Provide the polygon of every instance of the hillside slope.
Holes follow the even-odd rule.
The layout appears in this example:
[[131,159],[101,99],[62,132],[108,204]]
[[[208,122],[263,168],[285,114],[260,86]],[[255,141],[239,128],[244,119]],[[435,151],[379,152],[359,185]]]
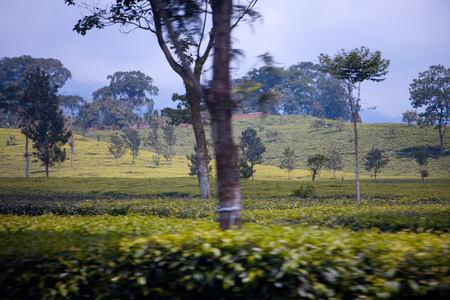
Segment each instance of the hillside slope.
[[[345,123],[341,129],[329,125],[337,123],[327,119],[324,125],[316,126],[318,119],[305,116],[271,116],[243,120],[233,122],[235,141],[239,141],[240,133],[248,127],[254,128],[262,139],[267,149],[264,155],[264,166],[256,166],[255,179],[287,179],[287,172],[278,168],[284,148],[289,146],[294,149],[298,160],[297,169],[293,173],[293,179],[306,179],[310,177],[305,164],[308,157],[317,153],[325,154],[334,147],[341,153],[345,168],[337,173],[338,178],[354,179],[354,145],[353,124]],[[76,135],[75,166],[71,170],[69,157],[62,165],[50,168],[50,176],[67,177],[89,176],[96,177],[187,177],[188,170],[186,155],[193,152],[194,138],[192,128],[186,127],[176,127],[177,143],[175,148],[176,156],[172,166],[162,158],[160,167],[156,168],[152,160],[153,154],[150,149],[143,145],[134,165],[131,162],[131,157],[129,153],[119,160],[119,166],[115,166],[115,161],[108,152],[107,145],[111,131],[89,131],[85,142],[81,135]],[[359,124],[361,163],[364,156],[373,146],[386,151],[391,161],[379,174],[380,178],[397,176],[417,178],[419,168],[413,157],[414,151],[425,149],[431,153],[428,169],[431,178],[450,178],[450,151],[446,150],[446,156],[438,156],[439,139],[436,130],[420,128],[416,125],[384,123],[380,124]],[[24,177],[24,138],[20,130],[0,128],[0,177]],[[31,163],[30,176],[44,176],[43,169],[39,163]],[[10,135],[15,135],[17,145],[9,146],[5,145]],[[332,178],[332,172],[323,171],[319,179]],[[370,173],[361,166],[362,177],[370,177]],[[141,137],[145,140],[148,135],[148,130],[140,130]],[[450,148],[450,138],[447,134],[445,138],[445,145]],[[207,136],[210,137],[210,128],[206,126]],[[70,147],[66,146],[68,152]]]

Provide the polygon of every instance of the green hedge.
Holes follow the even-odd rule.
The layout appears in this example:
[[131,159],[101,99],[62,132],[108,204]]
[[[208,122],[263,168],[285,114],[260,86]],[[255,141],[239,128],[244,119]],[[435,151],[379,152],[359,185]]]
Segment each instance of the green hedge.
[[162,218],[137,215],[119,216],[93,216],[87,217],[43,215],[38,217],[0,216],[0,241],[3,246],[0,251],[0,299],[9,299],[297,299],[445,299],[450,292],[450,235],[403,232],[394,234],[326,229],[314,229],[301,227],[247,224],[242,231],[218,232],[216,223],[209,221]]
[[[278,199],[244,199],[243,204],[243,222],[252,223],[286,225],[296,224],[335,228],[345,227],[352,230],[370,230],[374,228],[384,232],[394,232],[404,230],[410,230],[416,232],[435,231],[450,232],[450,208],[449,201],[443,200],[426,200],[422,201],[414,200],[363,200],[361,205],[352,200],[328,200],[288,198]],[[196,219],[211,219],[218,217],[213,214],[217,206],[217,199],[204,199],[188,197],[184,198],[164,198],[144,199],[140,198],[122,199],[106,198],[82,199],[75,197],[38,197],[34,196],[29,198],[17,196],[0,200],[0,214],[33,215],[51,214],[64,215],[125,215],[133,213],[163,217],[170,217]]]

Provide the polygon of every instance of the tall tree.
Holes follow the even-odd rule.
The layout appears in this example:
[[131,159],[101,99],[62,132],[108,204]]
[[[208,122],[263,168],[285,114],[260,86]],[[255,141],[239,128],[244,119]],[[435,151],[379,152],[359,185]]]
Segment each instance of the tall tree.
[[[241,200],[239,179],[237,165],[237,147],[233,144],[231,125],[231,110],[235,104],[230,95],[230,86],[231,30],[246,16],[255,16],[252,9],[258,0],[248,0],[248,5],[233,5],[232,0],[214,1],[195,0],[191,1],[178,0],[170,1],[150,0],[146,1],[132,0],[127,1],[117,0],[115,4],[105,9],[99,9],[95,8],[91,10],[92,15],[84,18],[75,26],[75,30],[83,34],[93,28],[103,28],[108,25],[115,24],[129,24],[138,28],[151,31],[157,36],[158,43],[173,70],[182,77],[186,90],[186,98],[190,103],[193,126],[199,153],[199,184],[202,197],[210,197],[209,178],[207,173],[206,154],[206,141],[201,120],[200,104],[202,99],[206,101],[211,114],[213,135],[218,173],[220,226],[223,230],[235,225],[241,226]],[[214,53],[212,73],[212,82],[208,88],[201,86],[200,79],[206,60],[213,49]],[[69,4],[74,4],[75,0],[64,0]],[[209,39],[205,46],[204,39]],[[210,24],[211,30],[206,29]],[[174,51],[169,48],[172,44]]]
[[410,99],[414,108],[425,107],[425,111],[419,114],[420,122],[426,125],[435,125],[435,129],[438,129],[440,140],[440,154],[444,156],[444,137],[447,126],[450,121],[450,68],[448,69],[441,65],[432,65],[427,71],[419,73],[419,77],[413,80],[413,82],[410,86]]
[[122,157],[127,151],[127,148],[125,142],[118,132],[117,132],[110,134],[110,139],[111,143],[112,144],[108,145],[108,150],[110,153],[116,160],[116,166],[118,166],[118,159]]
[[141,140],[138,131],[130,128],[125,128],[123,131],[123,139],[125,143],[127,148],[130,150],[132,157],[132,163],[135,164],[135,158],[140,155],[139,154],[139,149],[141,142]]
[[[209,1],[197,0],[189,1],[179,0],[171,1],[149,0],[116,0],[115,3],[104,8],[96,6],[88,6],[85,1],[82,6],[90,11],[91,15],[84,17],[75,25],[74,30],[84,35],[89,30],[95,28],[101,29],[107,26],[117,24],[148,31],[156,35],[158,43],[170,66],[182,78],[186,92],[186,98],[191,114],[194,133],[198,149],[199,167],[198,177],[200,193],[203,198],[210,198],[211,194],[209,178],[207,168],[207,149],[205,133],[202,122],[201,109],[202,99],[206,101],[204,91],[200,84],[201,77],[206,62],[217,41],[214,21],[208,18],[214,18],[217,1]],[[227,15],[230,19],[229,29],[236,27],[239,22],[244,20],[246,16],[255,17],[256,15],[252,9],[258,0],[249,0],[247,5],[236,4]],[[63,0],[69,5],[73,5],[78,2],[84,2],[75,0]],[[234,17],[234,23],[231,25],[231,17]],[[207,28],[212,24],[211,30]]]
[[50,76],[46,74],[38,68],[35,72],[27,72],[24,79],[25,87],[22,100],[24,109],[21,112],[24,120],[24,127],[22,131],[33,143],[34,150],[33,154],[45,167],[46,178],[49,174],[48,169],[56,163],[62,163],[66,158],[65,150],[60,148],[67,143],[72,133],[66,131],[65,124],[65,120],[62,112],[59,108],[58,101],[57,90],[56,86],[52,86]]
[[291,178],[290,173],[295,169],[296,159],[295,154],[293,149],[290,149],[290,147],[286,147],[288,148],[285,148],[283,153],[283,157],[280,164],[280,168],[283,169],[287,169],[288,171],[288,175],[289,181]]
[[[376,51],[372,54],[369,49],[363,46],[350,51],[341,50],[333,58],[324,54],[320,54],[319,59],[321,70],[334,76],[346,82],[347,94],[347,99],[350,109],[351,119],[354,125],[355,147],[355,160],[356,186],[357,202],[360,203],[359,157],[358,137],[357,124],[360,120],[359,114],[361,98],[361,83],[368,80],[376,82],[380,82],[384,80],[384,76],[388,73],[388,68],[390,61],[381,58],[381,51]],[[354,90],[356,90],[356,98],[354,95]]]
[[262,142],[261,138],[257,136],[256,129],[248,128],[241,133],[241,144],[240,146],[242,154],[242,157],[246,159],[250,164],[252,179],[253,181],[254,175],[254,171],[255,173],[254,166],[257,164],[262,164],[263,160],[262,156],[266,149]]
[[307,165],[312,175],[312,181],[315,181],[315,176],[319,175],[320,171],[325,164],[327,163],[328,159],[328,157],[322,154],[316,154],[307,158]]
[[365,169],[370,172],[372,170],[373,170],[375,179],[377,179],[377,174],[381,169],[387,165],[389,161],[389,157],[386,155],[384,155],[384,151],[376,148],[372,148],[366,155],[364,165],[365,165]]
[[106,86],[94,92],[93,95],[94,100],[102,101],[110,98],[115,99],[114,103],[119,106],[120,109],[126,117],[128,123],[137,123],[140,117],[136,114],[146,109],[152,109],[154,105],[154,100],[148,97],[157,96],[159,91],[157,87],[153,85],[153,79],[149,76],[139,71],[131,71],[129,72],[116,72],[112,75],[108,75],[107,78],[110,82],[109,86]]
[[6,114],[6,118],[8,119],[10,125],[18,125],[12,123],[11,115],[17,115],[22,108],[19,95],[25,86],[24,79],[26,72],[35,72],[38,68],[46,74],[49,75],[50,86],[59,88],[63,86],[66,81],[71,77],[70,71],[64,67],[62,63],[58,60],[50,58],[34,58],[28,55],[10,58],[6,57],[0,59],[0,90],[6,91],[8,92],[7,107],[3,107],[3,112],[0,111],[0,113]]

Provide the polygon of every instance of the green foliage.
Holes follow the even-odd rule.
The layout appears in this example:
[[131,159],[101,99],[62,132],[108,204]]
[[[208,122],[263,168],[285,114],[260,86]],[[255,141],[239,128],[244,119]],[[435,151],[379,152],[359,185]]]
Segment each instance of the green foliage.
[[257,136],[256,129],[248,128],[241,133],[241,143],[240,148],[242,153],[241,157],[250,163],[251,173],[252,179],[255,172],[254,165],[263,163],[263,158],[262,156],[266,149],[262,142],[261,138]]
[[172,164],[172,158],[175,154],[173,149],[176,143],[177,139],[175,132],[175,127],[171,125],[167,125],[163,126],[163,135],[164,141],[165,141],[168,148],[168,153],[166,154],[168,157],[170,161],[170,164]]
[[123,131],[123,141],[125,142],[126,146],[130,151],[132,156],[132,161],[133,165],[135,162],[135,158],[140,155],[139,154],[139,149],[141,142],[141,140],[138,132],[135,130],[129,128],[125,128]]
[[238,166],[239,170],[239,177],[245,179],[247,179],[253,176],[253,172],[254,172],[253,168],[249,164],[245,158],[241,156],[239,156]]
[[403,113],[402,114],[402,122],[405,122],[409,125],[407,126],[411,126],[411,124],[418,121],[418,117],[417,110],[408,110]]
[[289,177],[289,181],[291,178],[290,173],[295,169],[296,159],[295,154],[293,149],[290,149],[290,147],[286,147],[288,148],[285,148],[283,153],[283,157],[280,164],[280,168],[283,169],[287,169],[288,171]]
[[320,171],[325,164],[329,161],[328,157],[322,154],[315,154],[314,156],[308,157],[307,161],[307,165],[312,175],[312,181],[314,181],[316,176],[319,175]]
[[410,99],[414,108],[425,107],[425,111],[419,114],[420,119],[420,123],[427,125],[435,125],[439,132],[440,140],[440,151],[441,155],[444,155],[444,147],[443,138],[445,134],[447,124],[450,122],[450,68],[448,69],[441,65],[433,65],[426,71],[419,73],[419,77],[413,80],[413,82],[410,86]]
[[388,73],[387,69],[390,62],[389,60],[381,59],[381,52],[376,50],[373,54],[367,47],[363,46],[350,51],[341,50],[334,58],[330,58],[328,55],[322,54],[319,57],[320,65],[320,69],[325,72],[329,73],[338,78],[346,81],[353,85],[354,84],[368,80],[378,82],[384,80],[384,76]]
[[58,98],[56,94],[57,90],[51,83],[50,76],[46,74],[38,68],[35,73],[27,72],[24,80],[26,85],[21,102],[21,107],[20,116],[23,118],[22,131],[33,143],[34,150],[33,154],[45,167],[47,178],[48,176],[48,168],[56,164],[64,162],[66,158],[65,149],[60,148],[68,142],[71,135],[65,128],[65,120],[61,110],[59,109]]
[[341,155],[337,149],[336,148],[332,148],[329,152],[327,156],[328,158],[328,160],[325,166],[327,166],[325,167],[334,171],[334,177],[336,180],[336,170],[342,170],[343,168],[343,164]]
[[300,185],[300,187],[294,190],[291,196],[303,198],[308,198],[313,197],[316,193],[316,189],[314,186],[308,185],[302,186],[304,185]]
[[423,182],[425,178],[429,176],[429,172],[425,169],[421,170],[420,169],[421,179],[422,177],[422,182]]
[[154,124],[148,133],[148,144],[154,151],[158,156],[163,153],[163,145],[159,138],[158,128],[159,127]]
[[293,299],[301,297],[329,299],[350,299],[365,298],[408,299],[420,297],[428,299],[443,299],[448,295],[450,278],[449,268],[450,264],[449,236],[406,232],[394,234],[381,234],[377,231],[356,233],[345,230],[314,229],[296,226],[246,225],[242,231],[219,231],[214,223],[209,221],[166,219],[138,215],[120,216],[69,217],[50,215],[37,217],[1,216],[0,240],[4,246],[0,248],[0,299],[87,299],[104,298],[127,299],[231,299],[237,297],[241,299]]
[[[194,153],[189,154],[191,155],[186,155],[186,157],[188,160],[189,161],[188,164],[190,172],[188,174],[191,176],[197,176],[198,174],[198,162],[197,147],[198,146],[194,145]],[[212,158],[210,154],[208,152],[207,154],[207,166],[208,174],[211,175],[212,169],[212,165],[210,165]]]
[[390,158],[386,156],[382,150],[376,148],[372,148],[366,155],[364,164],[367,171],[369,171],[373,170],[375,179],[376,179],[377,173],[388,164]]
[[116,132],[110,135],[110,137],[111,145],[108,145],[108,150],[110,153],[116,160],[116,164],[118,167],[118,159],[120,158],[126,153],[127,149],[126,145],[123,139],[119,134],[120,133]]

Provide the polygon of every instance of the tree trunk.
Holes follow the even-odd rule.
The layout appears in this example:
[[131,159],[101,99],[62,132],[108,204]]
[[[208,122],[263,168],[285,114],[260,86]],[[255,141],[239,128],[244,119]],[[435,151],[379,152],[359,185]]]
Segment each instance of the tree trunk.
[[25,134],[26,139],[25,148],[26,167],[25,173],[26,171],[26,177],[29,178],[29,158],[28,147],[29,141],[28,134]]
[[357,203],[360,203],[360,178],[359,163],[359,155],[358,140],[357,121],[357,113],[353,113],[352,115],[354,126],[355,146],[355,163],[356,183],[356,191]]
[[47,179],[49,177],[48,164],[49,163],[45,163],[45,172]]
[[187,94],[187,98],[190,104],[193,128],[197,147],[198,175],[197,175],[199,184],[200,194],[201,198],[210,198],[212,197],[210,184],[209,177],[207,161],[207,147],[205,133],[202,122],[201,115],[201,96],[197,93],[193,87],[189,88],[188,89],[186,85]]
[[312,175],[312,181],[315,181],[316,172],[314,171]]
[[440,125],[438,128],[439,132],[440,142],[440,154],[443,155],[444,155],[445,151],[444,150],[444,136],[445,130],[444,133],[442,133],[442,129]]
[[74,136],[72,132],[70,145],[71,153],[71,168],[75,167],[74,166]]
[[230,23],[232,4],[232,0],[212,0],[211,4],[213,12],[213,31],[215,43],[214,48],[213,78],[210,90],[206,94],[206,98],[212,120],[212,130],[217,168],[219,199],[219,207],[217,211],[220,213],[220,227],[223,231],[233,226],[241,227],[241,191],[239,179],[238,162],[238,148],[234,143],[232,136],[231,116],[233,105],[230,92],[230,82],[229,78],[230,70]]
[[288,168],[288,180],[291,180],[291,176],[290,175],[291,172]]

